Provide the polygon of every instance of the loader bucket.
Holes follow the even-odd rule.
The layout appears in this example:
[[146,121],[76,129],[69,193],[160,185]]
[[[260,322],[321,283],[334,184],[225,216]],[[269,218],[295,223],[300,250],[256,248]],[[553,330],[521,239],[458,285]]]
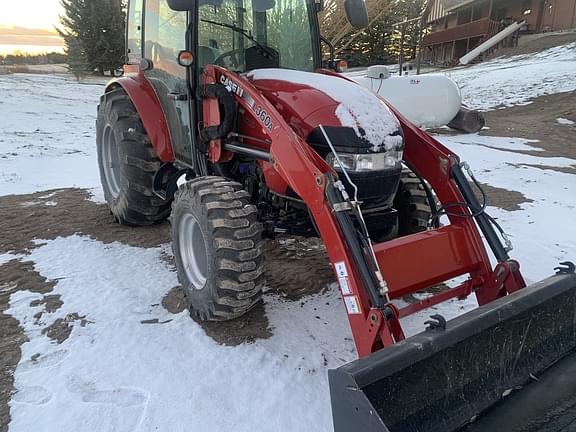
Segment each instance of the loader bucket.
[[[428,330],[382,350],[329,372],[329,379],[335,432],[351,431],[396,432],[447,432],[459,430],[504,398],[510,391],[526,387],[537,376],[574,351],[576,347],[576,274],[562,274],[551,277],[449,321],[445,329]],[[506,398],[499,406],[508,403]]]

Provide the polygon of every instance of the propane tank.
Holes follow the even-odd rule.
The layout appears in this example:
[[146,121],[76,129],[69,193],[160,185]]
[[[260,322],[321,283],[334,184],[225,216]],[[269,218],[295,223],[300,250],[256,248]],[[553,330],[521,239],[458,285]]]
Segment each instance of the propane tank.
[[372,66],[361,74],[357,72],[347,74],[347,76],[382,97],[393,106],[410,121],[419,127],[430,128],[445,126],[455,118],[461,107],[462,102],[459,88],[451,79],[446,76],[438,74],[431,74],[408,76],[390,76],[388,69],[384,65]]

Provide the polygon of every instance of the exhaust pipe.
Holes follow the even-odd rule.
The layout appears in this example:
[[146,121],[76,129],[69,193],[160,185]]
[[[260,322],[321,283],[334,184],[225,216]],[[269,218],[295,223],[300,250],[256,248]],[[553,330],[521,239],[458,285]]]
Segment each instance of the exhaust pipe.
[[335,432],[358,430],[376,432],[451,432],[461,429],[499,401],[512,390],[528,385],[534,376],[539,375],[576,349],[576,274],[560,270],[557,275],[489,303],[448,322],[445,329],[441,327],[431,329],[329,372],[329,379]]

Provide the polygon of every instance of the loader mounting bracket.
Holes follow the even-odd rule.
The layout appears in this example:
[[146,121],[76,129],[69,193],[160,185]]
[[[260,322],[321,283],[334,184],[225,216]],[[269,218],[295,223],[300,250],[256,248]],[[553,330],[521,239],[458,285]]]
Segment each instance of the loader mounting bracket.
[[560,262],[558,267],[555,267],[554,270],[556,270],[556,274],[558,275],[563,274],[572,274],[576,273],[576,268],[575,264],[569,261],[563,261],[565,262]]
[[441,315],[437,314],[430,316],[430,320],[424,322],[425,325],[427,325],[426,329],[427,331],[436,330],[446,330],[446,326],[447,322],[445,318]]

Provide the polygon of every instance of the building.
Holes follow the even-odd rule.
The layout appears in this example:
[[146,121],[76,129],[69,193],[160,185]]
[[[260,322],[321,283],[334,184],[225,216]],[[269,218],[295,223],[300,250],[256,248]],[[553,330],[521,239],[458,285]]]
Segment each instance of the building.
[[576,28],[576,0],[434,0],[426,21],[431,27],[431,32],[423,38],[423,59],[434,64],[453,64],[462,56],[481,43],[493,36],[506,26],[516,21],[526,20],[526,25],[521,31],[528,33],[535,33],[564,30]]

